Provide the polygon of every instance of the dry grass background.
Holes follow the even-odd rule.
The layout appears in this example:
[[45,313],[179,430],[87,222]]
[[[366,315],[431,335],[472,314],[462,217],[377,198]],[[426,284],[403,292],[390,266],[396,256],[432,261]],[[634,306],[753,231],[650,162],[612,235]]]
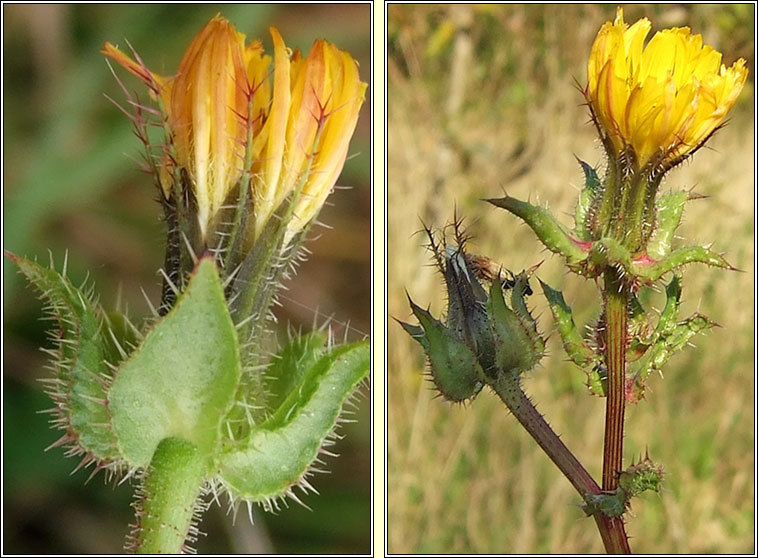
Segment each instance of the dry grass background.
[[[410,318],[404,289],[438,315],[444,310],[444,293],[419,234],[420,220],[438,228],[451,220],[455,207],[466,219],[475,238],[470,248],[518,271],[545,258],[539,277],[564,292],[579,324],[595,318],[600,300],[593,284],[564,273],[560,259],[544,252],[533,234],[514,217],[479,200],[503,193],[547,203],[555,212],[571,212],[583,176],[573,154],[596,166],[604,161],[574,80],[586,81],[586,58],[599,25],[613,17],[614,6],[590,5],[411,6],[393,5],[389,6],[388,303],[391,317]],[[627,524],[633,550],[638,553],[754,553],[754,67],[753,6],[632,6],[626,8],[627,22],[648,15],[656,28],[687,24],[723,53],[728,64],[740,56],[747,58],[751,76],[728,125],[691,162],[670,173],[663,189],[691,188],[710,198],[689,204],[679,234],[693,242],[713,242],[743,274],[692,266],[685,271],[683,313],[699,310],[723,325],[671,360],[662,379],[651,377],[647,400],[627,410],[626,461],[648,450],[666,469],[665,492],[636,499]],[[494,396],[485,391],[470,405],[454,406],[436,399],[422,373],[425,365],[420,347],[391,321],[388,338],[388,552],[395,553],[596,553],[604,550],[593,522],[583,518],[579,496]],[[596,478],[600,475],[605,401],[586,394],[582,373],[566,361],[555,335],[548,341],[549,356],[525,381],[525,388],[552,425]],[[553,331],[552,318],[540,293],[530,298],[545,333]]]

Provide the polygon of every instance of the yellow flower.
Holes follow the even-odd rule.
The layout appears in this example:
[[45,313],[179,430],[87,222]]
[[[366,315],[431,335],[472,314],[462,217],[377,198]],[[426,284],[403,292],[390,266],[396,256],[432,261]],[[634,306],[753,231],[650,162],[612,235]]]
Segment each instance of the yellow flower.
[[[268,149],[254,149],[253,182],[254,203],[256,210],[256,236],[260,233],[268,218],[293,191],[299,191],[292,217],[287,226],[287,241],[316,216],[335,183],[343,167],[349,145],[365,95],[367,84],[360,81],[357,64],[348,53],[323,40],[316,40],[307,57],[302,59],[298,50],[287,61],[281,39],[274,31],[275,59],[274,105],[279,103],[282,110],[270,111],[279,121],[273,123],[270,133],[264,129],[263,140],[269,142]],[[277,90],[280,78],[283,85]]]
[[204,238],[220,224],[216,222],[218,212],[226,204],[237,202],[228,198],[240,181],[249,182],[255,220],[252,232],[255,239],[288,196],[296,195],[287,226],[287,241],[317,214],[341,171],[364,97],[366,85],[360,81],[356,63],[349,54],[324,41],[316,41],[305,61],[296,52],[292,57],[277,29],[270,29],[274,44],[273,69],[271,56],[265,54],[259,40],[245,46],[245,35],[237,32],[227,20],[217,14],[194,38],[181,60],[177,74],[167,78],[151,72],[140,60],[134,60],[107,42],[102,52],[145,82],[165,110],[174,156],[165,156],[160,171],[160,183],[167,198],[170,194],[176,177],[185,171],[195,194],[198,211],[197,217]]
[[637,170],[649,164],[669,168],[704,143],[723,121],[739,95],[747,78],[746,62],[741,58],[729,68],[721,63],[721,54],[702,42],[701,34],[691,34],[689,28],[674,28],[657,32],[645,47],[644,42],[651,28],[651,22],[645,17],[630,26],[624,22],[622,9],[618,7],[615,21],[602,26],[593,45],[588,64],[588,86],[586,94],[595,118],[605,137],[606,146],[617,156],[625,152],[634,157],[633,163]]
[[317,214],[336,181],[342,169],[347,155],[350,138],[356,125],[360,108],[364,100],[367,84],[360,82],[357,65],[349,54],[322,40],[316,40],[306,59],[300,59],[297,52],[293,58],[293,83],[290,116],[291,124],[287,132],[287,150],[284,161],[288,181],[304,180],[301,193],[294,210],[294,217],[289,226],[290,235],[296,233]]

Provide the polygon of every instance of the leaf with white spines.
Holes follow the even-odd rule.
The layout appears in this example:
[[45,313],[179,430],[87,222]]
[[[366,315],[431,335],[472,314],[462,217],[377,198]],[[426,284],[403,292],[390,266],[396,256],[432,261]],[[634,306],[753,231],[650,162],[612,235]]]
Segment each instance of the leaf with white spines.
[[345,402],[363,379],[367,377],[370,369],[370,345],[368,340],[333,348],[315,361],[294,386],[278,408],[266,421],[251,427],[249,433],[244,439],[228,442],[215,461],[217,481],[226,488],[231,498],[261,503],[265,508],[281,497],[297,498],[292,489],[297,485],[303,487],[305,479],[324,446],[330,444],[332,434],[339,421],[340,412]]
[[110,370],[106,363],[120,361],[120,355],[114,354],[110,331],[102,310],[93,298],[92,294],[74,286],[65,275],[65,266],[62,274],[51,268],[45,268],[25,258],[5,252],[35,287],[42,292],[43,298],[49,303],[48,312],[58,321],[59,329],[55,335],[58,350],[52,353],[56,359],[54,369],[56,376],[53,381],[46,381],[48,393],[55,402],[53,425],[67,432],[53,446],[68,446],[67,455],[85,455],[79,466],[97,463],[98,470],[103,467],[116,468],[120,460],[115,437],[110,425],[110,416],[105,403],[110,380]]

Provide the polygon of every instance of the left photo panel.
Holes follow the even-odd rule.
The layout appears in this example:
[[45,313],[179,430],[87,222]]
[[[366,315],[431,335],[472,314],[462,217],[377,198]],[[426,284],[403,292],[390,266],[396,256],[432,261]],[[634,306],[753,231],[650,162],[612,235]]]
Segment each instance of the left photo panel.
[[372,450],[371,397],[372,3],[347,4],[215,5],[4,5],[3,288],[3,553],[117,554],[122,552],[228,554],[370,555],[372,551]]

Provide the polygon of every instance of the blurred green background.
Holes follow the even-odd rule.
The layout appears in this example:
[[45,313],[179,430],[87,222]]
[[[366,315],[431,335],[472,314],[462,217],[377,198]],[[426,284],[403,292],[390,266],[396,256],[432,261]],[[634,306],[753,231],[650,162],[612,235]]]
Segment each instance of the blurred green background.
[[[155,302],[159,297],[158,267],[163,263],[164,230],[151,178],[141,174],[130,157],[140,157],[140,147],[125,117],[102,95],[124,99],[99,50],[106,40],[124,46],[128,39],[152,70],[171,76],[191,38],[219,11],[250,38],[261,38],[270,52],[269,25],[278,27],[288,46],[307,51],[315,38],[323,37],[351,53],[360,63],[362,80],[370,82],[370,5],[4,5],[4,104],[3,245],[6,250],[47,261],[49,249],[59,266],[67,250],[69,275],[81,281],[89,272],[106,307],[114,303],[118,291],[137,321],[149,314],[141,289]],[[130,505],[133,486],[103,486],[102,474],[86,485],[87,470],[69,475],[77,462],[63,458],[61,450],[42,451],[58,437],[38,412],[50,406],[37,379],[46,376],[44,355],[36,348],[49,345],[36,297],[4,257],[3,262],[4,325],[3,431],[4,553],[120,553],[132,516]],[[340,429],[345,438],[334,448],[341,457],[328,460],[329,475],[318,475],[313,483],[322,495],[305,499],[313,512],[292,504],[277,515],[258,513],[253,528],[243,512],[234,525],[225,510],[213,505],[200,526],[208,535],[195,546],[204,553],[366,553],[370,552],[370,404],[363,397],[355,422]],[[357,341],[370,331],[370,87],[339,185],[352,187],[334,192],[319,219],[334,228],[315,228],[318,237],[308,245],[314,254],[289,284],[278,313],[280,324],[309,329],[331,317],[336,334]],[[142,84],[118,68],[120,78],[144,100],[147,96]]]
[[[603,155],[577,85],[586,83],[586,60],[598,29],[615,15],[615,5],[394,5],[388,6],[388,144],[388,302],[390,315],[413,322],[404,290],[438,316],[445,308],[444,290],[424,245],[420,220],[436,228],[452,220],[455,208],[470,226],[472,252],[486,254],[516,272],[544,259],[538,276],[564,293],[580,325],[597,318],[600,298],[594,284],[566,274],[560,259],[545,252],[530,230],[511,215],[480,200],[507,194],[546,204],[568,223],[583,177],[574,155],[596,166],[603,164]],[[742,274],[692,265],[684,272],[683,316],[699,310],[722,325],[673,358],[661,377],[651,377],[646,401],[627,409],[625,462],[646,453],[666,466],[665,491],[635,499],[627,525],[635,553],[754,553],[754,381],[754,17],[754,5],[627,5],[626,22],[649,16],[655,29],[688,25],[723,54],[728,66],[740,56],[748,60],[749,80],[725,127],[690,161],[671,172],[661,189],[694,189],[710,198],[689,203],[679,233],[690,242],[713,243]],[[391,320],[388,335],[388,551],[396,553],[603,553],[595,523],[583,517],[577,493],[490,391],[484,392],[471,404],[451,405],[439,400],[422,374],[425,364],[421,348]],[[605,401],[587,394],[582,372],[566,361],[556,334],[548,342],[549,357],[525,379],[525,389],[557,432],[596,478],[600,477]],[[545,334],[553,333],[554,324],[541,293],[529,298]],[[648,300],[660,309],[662,299],[658,293]]]

